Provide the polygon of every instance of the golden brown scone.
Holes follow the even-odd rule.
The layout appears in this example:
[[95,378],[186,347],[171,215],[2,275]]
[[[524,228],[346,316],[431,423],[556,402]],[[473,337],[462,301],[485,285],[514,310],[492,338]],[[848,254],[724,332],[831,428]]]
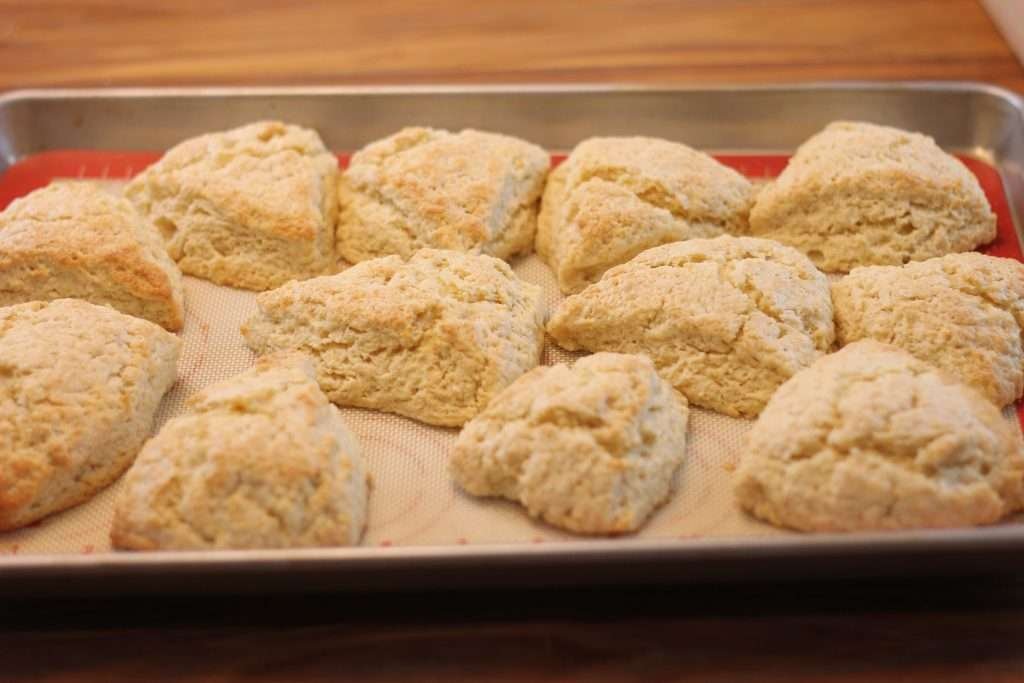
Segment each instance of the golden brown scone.
[[80,300],[60,299],[49,302],[31,302],[0,308],[0,531],[20,527],[87,500],[117,478],[131,463],[150,431],[160,400],[174,382],[181,341],[154,323]]
[[253,369],[208,387],[188,399],[189,412],[168,422],[144,447],[127,477],[117,502],[111,537],[114,548],[148,550],[283,548],[350,545],[358,543],[366,521],[367,479],[358,443],[317,385],[312,362],[302,355],[285,353],[260,358]]
[[713,239],[694,239],[653,248],[606,272],[598,282],[567,298],[553,315],[546,329],[560,346],[570,350],[611,351],[645,354],[653,360],[660,374],[694,404],[734,416],[755,417],[779,385],[828,350],[834,339],[831,302],[827,279],[800,252],[768,240],[723,236]]
[[864,339],[823,358],[788,381],[774,395],[749,434],[748,445],[736,474],[735,494],[742,508],[773,524],[806,531],[858,531],[963,526],[992,523],[1021,508],[1024,501],[1024,460],[1019,432],[981,395],[935,368],[894,347]]
[[773,239],[800,249],[820,268],[829,272],[845,272],[862,265],[896,265],[956,252],[969,251],[996,238],[996,219],[974,175],[956,158],[942,151],[930,137],[889,127],[853,122],[835,122],[803,143],[778,179],[760,192],[750,215],[750,234]]
[[455,481],[471,495],[499,496],[522,503],[531,516],[574,532],[596,534],[626,533],[638,529],[654,510],[668,499],[673,487],[673,474],[685,457],[688,410],[687,402],[656,374],[653,364],[643,356],[599,353],[578,360],[571,368],[564,364],[534,368],[495,396],[485,411],[466,424],[455,444],[451,466]]
[[991,257],[971,252],[940,257],[899,267],[879,266],[854,269],[849,276],[832,285],[838,339],[843,345],[867,337],[892,344],[945,371],[977,390],[1000,407],[1013,402],[1024,393],[1024,350],[1021,343],[1024,326],[1024,264],[1012,259]]
[[442,250],[422,249],[407,260],[393,256],[362,262],[338,275],[291,283],[257,297],[258,313],[241,327],[248,346],[259,354],[288,349],[303,351],[315,359],[320,386],[334,403],[389,411],[435,425],[460,426],[481,411],[495,394],[538,363],[543,343],[543,303],[540,288],[519,280],[506,263],[493,257]]
[[340,184],[341,209],[337,233],[338,253],[351,263],[395,254],[407,258],[416,250],[426,247],[487,254],[504,259],[530,250],[536,227],[537,207],[549,166],[549,156],[542,148],[513,137],[469,129],[457,133],[426,128],[406,128],[391,136],[373,143],[354,154]]
[[109,305],[126,314],[147,319],[173,331],[181,330],[184,320],[181,273],[167,254],[158,232],[127,200],[109,193],[94,183],[58,181],[14,201],[0,215],[0,307],[34,300],[45,301],[62,298],[76,298]]
[[579,144],[549,178],[539,215],[536,250],[555,272],[562,293],[573,293],[598,280],[605,271],[654,246],[685,239],[714,237],[724,233],[745,231],[752,200],[752,186],[746,178],[707,155],[675,142],[645,137],[622,137],[614,138],[591,138]]
[[125,194],[156,224],[166,240],[168,250],[183,272],[217,283],[254,290],[268,290],[292,279],[303,279],[335,271],[334,230],[337,211],[337,158],[326,149],[316,131],[274,121],[266,121],[193,138],[178,144],[129,184]]

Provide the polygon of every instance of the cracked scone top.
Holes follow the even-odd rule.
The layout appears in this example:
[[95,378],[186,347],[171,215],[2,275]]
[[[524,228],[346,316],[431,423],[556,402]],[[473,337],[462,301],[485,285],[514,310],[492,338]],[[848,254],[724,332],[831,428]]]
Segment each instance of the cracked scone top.
[[543,342],[543,305],[540,287],[520,281],[505,262],[493,257],[425,248],[406,260],[395,255],[362,262],[337,275],[291,283],[257,297],[258,313],[241,327],[247,344],[259,354],[285,349],[300,350],[314,357],[321,387],[334,403],[388,411],[441,426],[460,426],[483,409],[493,396],[524,372],[538,364]]
[[184,319],[181,273],[167,254],[162,239],[154,226],[138,212],[130,202],[103,189],[94,183],[58,181],[14,201],[0,215],[0,307],[28,301],[76,298],[112,306],[123,313],[147,319],[173,331],[181,329]]
[[685,457],[688,410],[686,401],[656,374],[653,364],[646,357],[600,352],[580,359],[571,367],[564,364],[534,368],[496,396],[482,413],[465,425],[455,445],[450,468],[457,483],[471,495],[497,496],[520,502],[532,516],[574,532],[599,534],[631,532],[639,528],[655,508],[666,501],[672,490],[674,473]]
[[879,266],[858,268],[832,286],[837,336],[842,345],[867,337],[889,343],[951,374],[977,390],[1000,407],[1013,402],[1024,393],[1024,264],[1012,259],[992,257],[972,252],[944,256],[899,267]]
[[613,138],[592,138],[578,144],[566,160],[550,174],[538,222],[536,249],[555,272],[560,289],[565,293],[577,292],[597,280],[607,269],[625,262],[643,250],[670,242],[693,238],[705,238],[745,231],[752,198],[751,184],[742,175],[702,153],[678,143],[648,137],[621,137]]
[[529,250],[533,245],[538,204],[550,162],[548,154],[541,148],[514,137],[472,130],[458,132],[412,127],[371,144],[353,155],[339,185],[341,208],[337,232],[338,254],[351,263],[387,255],[409,256],[418,249],[427,247],[488,254],[504,259]]
[[846,531],[963,526],[991,523],[1021,508],[1024,499],[1024,459],[1019,432],[990,402],[942,372],[894,347],[864,339],[822,359],[781,386],[748,435],[747,447],[736,473],[735,494],[742,508],[773,524],[808,531]]
[[610,351],[645,354],[653,360],[660,374],[694,404],[734,416],[755,417],[780,384],[828,350],[834,339],[832,308],[827,279],[800,252],[768,240],[723,236],[713,239],[694,239],[653,248],[606,272],[599,281],[565,300],[551,317],[547,330],[559,345],[570,350]]
[[167,151],[161,159],[137,176],[126,188],[126,195],[154,222],[165,238],[168,251],[184,272],[219,284],[255,290],[267,290],[290,280],[330,273],[335,271],[334,230],[337,212],[337,158],[326,149],[316,131],[269,120],[189,139]]
[[972,249],[996,238],[996,219],[974,175],[957,159],[941,150],[930,137],[889,127],[853,122],[834,122],[801,145],[781,175],[759,193],[750,215],[750,235],[771,238],[802,250],[825,272],[845,272],[862,265],[894,265]]
[[254,368],[200,391],[188,400],[189,413],[170,420],[145,446],[126,477],[116,505],[111,537],[115,548],[142,550],[281,548],[350,545],[358,543],[366,521],[367,478],[358,444],[336,409],[318,388],[312,363],[302,355],[284,353],[259,359]]
[[127,468],[148,436],[161,398],[174,382],[181,341],[154,323],[80,300],[60,299],[49,302],[31,302],[0,308],[0,531],[19,527],[85,501],[117,478]]

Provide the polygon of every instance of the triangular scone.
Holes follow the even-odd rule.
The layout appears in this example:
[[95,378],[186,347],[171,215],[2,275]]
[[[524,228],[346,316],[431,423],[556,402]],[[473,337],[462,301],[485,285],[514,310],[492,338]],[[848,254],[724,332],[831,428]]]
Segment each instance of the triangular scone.
[[357,544],[365,526],[368,481],[357,442],[316,383],[312,363],[300,354],[283,354],[261,358],[253,369],[204,389],[189,399],[190,413],[172,419],[145,446],[128,474],[117,502],[111,537],[114,548],[148,550],[283,548],[349,545]]
[[0,215],[0,307],[28,301],[76,298],[112,306],[124,313],[149,320],[175,332],[183,326],[184,318],[181,273],[167,254],[161,237],[151,223],[128,201],[90,182],[58,181],[14,201]]
[[333,247],[337,202],[337,158],[326,149],[316,131],[273,121],[250,124],[239,128],[186,140],[173,148],[129,184],[125,193],[155,223],[165,238],[169,252],[183,272],[220,284],[255,290],[270,289],[292,279],[302,279],[334,271],[336,260]]
[[494,257],[423,248],[406,261],[396,255],[363,262],[337,275],[296,282],[257,296],[258,313],[241,327],[247,344],[259,354],[288,349],[306,352],[314,358],[321,387],[334,403],[388,411],[437,425],[458,427],[481,411],[494,395],[539,362],[543,341],[543,303],[540,287],[521,281],[506,263]]
[[930,137],[889,127],[857,122],[834,122],[801,145],[781,175],[759,193],[750,216],[750,234],[776,240],[801,250],[825,272],[845,272],[862,265],[895,265],[972,249],[996,238],[996,219],[975,176],[957,159],[943,151]]
[[694,238],[704,238],[745,231],[752,198],[752,186],[746,178],[707,155],[678,143],[647,137],[622,137],[614,138],[592,138],[580,143],[560,166],[551,173],[545,192],[538,221],[536,250],[555,272],[561,291],[571,294],[598,280],[607,269],[627,261],[640,252],[665,243]]
[[130,464],[149,434],[161,397],[174,384],[181,343],[179,338],[153,323],[80,300],[60,299],[49,302],[29,302],[0,309],[0,530],[16,528],[82,502],[117,478]]
[[426,247],[482,253],[505,259],[532,248],[538,204],[549,165],[549,156],[543,149],[514,137],[471,130],[456,133],[425,128],[406,128],[355,153],[340,183],[341,209],[337,233],[339,254],[349,263],[387,255],[409,256],[418,249]]

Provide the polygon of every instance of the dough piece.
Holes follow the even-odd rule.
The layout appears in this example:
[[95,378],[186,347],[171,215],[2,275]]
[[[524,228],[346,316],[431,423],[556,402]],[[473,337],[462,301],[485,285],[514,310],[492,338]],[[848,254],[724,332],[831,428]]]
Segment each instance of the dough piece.
[[407,258],[416,250],[427,247],[488,254],[504,259],[529,250],[533,245],[538,204],[551,159],[543,149],[514,137],[471,130],[454,133],[426,128],[406,128],[391,136],[373,143],[354,154],[340,184],[341,210],[337,235],[340,256],[352,263],[387,255],[397,255]]
[[333,243],[337,204],[338,159],[326,150],[318,134],[312,130],[273,121],[255,123],[224,132],[208,134],[179,143],[128,185],[125,193],[155,223],[167,241],[167,249],[184,272],[219,284],[264,291],[289,281],[334,272],[336,265]]
[[117,503],[111,538],[115,548],[142,550],[285,548],[349,545],[358,543],[365,525],[368,481],[358,444],[343,422],[339,412],[318,388],[312,362],[303,355],[283,353],[261,358],[253,369],[204,389],[189,399],[190,412],[169,421],[145,446],[128,475]]
[[828,272],[845,272],[859,265],[896,265],[955,252],[969,251],[996,238],[996,219],[975,177],[958,159],[942,151],[930,137],[893,128],[863,123],[835,122],[802,144],[777,180],[760,191],[750,215],[750,234],[792,245],[807,254],[818,267]]
[[406,261],[395,255],[361,263],[340,274],[286,285],[257,297],[259,312],[241,327],[248,346],[259,354],[285,349],[301,350],[314,358],[321,387],[334,403],[388,411],[441,426],[460,426],[481,411],[495,394],[538,363],[543,343],[543,306],[540,288],[520,281],[505,262],[487,256],[424,248]]
[[482,413],[469,422],[458,436],[451,465],[455,481],[471,495],[498,496],[522,503],[533,517],[578,533],[613,534],[635,531],[671,495],[674,474],[685,455],[688,409],[686,401],[656,374],[653,364],[643,356],[600,353],[578,360],[571,368],[564,364],[534,368],[496,396]]
[[62,298],[79,298],[98,304],[107,304],[126,314],[147,319],[173,331],[181,330],[184,320],[181,273],[167,254],[160,235],[129,201],[105,191],[95,183],[59,181],[15,200],[0,215],[0,307],[34,300],[47,301]]
[[1021,346],[1024,323],[1024,264],[1012,259],[991,257],[976,253],[961,253],[896,267],[880,266],[859,268],[832,286],[838,340],[843,344],[870,337],[894,345],[943,370],[977,390],[1000,407],[1013,402],[1024,393],[1024,351]]
[[20,527],[85,501],[117,478],[130,464],[150,432],[160,400],[174,382],[181,343],[177,337],[153,323],[80,300],[60,299],[49,302],[28,302],[0,309],[0,531]]
[[990,402],[946,374],[896,348],[871,340],[862,340],[824,358],[793,377],[777,391],[748,435],[748,446],[736,474],[735,494],[742,508],[775,525],[807,531],[858,531],[961,526],[991,523],[1021,508],[1024,499],[1024,459],[1019,432]]
[[551,175],[545,192],[538,224],[537,251],[555,272],[562,292],[573,293],[598,280],[607,269],[625,262],[648,248],[685,239],[714,237],[726,232],[745,232],[752,200],[752,185],[740,174],[707,155],[675,142],[646,137],[592,138],[579,144],[565,161]]
[[599,282],[566,299],[553,315],[547,330],[559,345],[570,350],[611,351],[646,354],[654,361],[659,373],[694,404],[733,416],[755,417],[780,384],[828,350],[835,338],[828,281],[800,252],[768,240],[723,236],[713,239],[694,239],[653,248],[606,272]]

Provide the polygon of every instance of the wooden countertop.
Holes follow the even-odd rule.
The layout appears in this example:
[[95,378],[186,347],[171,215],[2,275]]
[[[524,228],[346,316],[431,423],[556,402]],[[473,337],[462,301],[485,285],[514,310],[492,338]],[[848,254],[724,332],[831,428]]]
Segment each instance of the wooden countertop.
[[[329,680],[644,681],[1022,681],[1024,671],[1024,581],[962,578],[947,581],[634,588],[525,593],[463,593],[313,597],[0,603],[0,679],[7,681],[325,681]],[[431,3],[406,0],[289,3],[260,0],[155,2],[98,0],[0,0],[0,90],[41,86],[234,84],[539,82],[751,83],[837,79],[961,79],[986,81],[1024,92],[1024,71],[979,5],[971,0],[729,1],[615,0]]]

